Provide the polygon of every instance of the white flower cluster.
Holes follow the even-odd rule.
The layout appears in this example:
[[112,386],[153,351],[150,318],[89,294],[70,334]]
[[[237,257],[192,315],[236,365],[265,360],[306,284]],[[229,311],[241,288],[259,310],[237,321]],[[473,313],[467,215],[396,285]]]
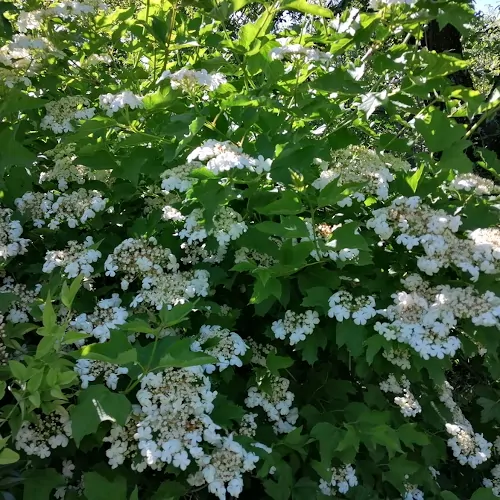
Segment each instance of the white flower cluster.
[[216,211],[213,217],[213,227],[207,231],[204,224],[203,209],[194,209],[189,216],[186,217],[183,229],[179,233],[180,238],[186,240],[187,244],[190,245],[196,242],[205,240],[209,235],[215,237],[220,246],[225,246],[232,240],[236,240],[247,230],[247,226],[239,213],[227,206],[223,206]]
[[246,247],[242,247],[235,251],[235,264],[246,262],[253,262],[259,267],[270,267],[276,264],[278,264],[278,260],[268,255]]
[[109,65],[113,62],[113,58],[110,55],[102,53],[104,54],[91,54],[83,61],[82,65],[85,67],[91,67],[103,64],[105,65]]
[[7,365],[9,357],[9,353],[7,352],[7,348],[4,342],[6,335],[4,331],[5,329],[4,316],[0,314],[0,367],[3,366]]
[[424,494],[416,485],[408,484],[410,483],[405,483],[404,488],[405,486],[405,491],[402,495],[402,500],[424,500]]
[[396,349],[392,348],[387,351],[383,351],[382,355],[392,364],[399,367],[404,370],[410,369],[411,367],[410,358],[411,356],[408,350],[409,349],[399,348]]
[[170,368],[158,373],[148,373],[141,381],[141,387],[137,394],[137,399],[140,405],[135,419],[131,419],[131,430],[117,426],[112,429],[111,435],[104,440],[112,445],[106,452],[112,469],[124,463],[126,458],[135,455],[132,465],[132,469],[142,472],[148,467],[159,471],[166,463],[185,471],[191,462],[205,456],[204,449],[200,446],[204,442],[214,445],[221,440],[216,431],[220,428],[215,425],[209,416],[213,409],[213,402],[217,393],[212,391],[210,381],[199,366],[185,369]]
[[223,245],[219,245],[216,250],[209,250],[206,243],[189,246],[189,243],[183,242],[179,247],[185,252],[185,256],[181,257],[181,263],[194,265],[200,262],[215,264],[223,261],[227,252],[227,246]]
[[74,228],[81,224],[85,224],[89,220],[93,219],[97,213],[104,210],[107,202],[107,198],[103,198],[98,191],[81,188],[70,193],[64,193],[57,195],[50,191],[46,193],[32,192],[25,193],[22,197],[15,200],[16,207],[23,214],[28,212],[31,217],[36,228],[41,228],[49,221],[47,227],[53,230],[58,229],[63,222],[67,223],[68,227]]
[[62,486],[57,487],[54,492],[54,497],[59,500],[64,500],[65,496],[68,491],[73,491],[79,496],[83,496],[84,490],[83,475],[80,475],[79,480],[75,480],[74,476],[75,466],[73,462],[69,460],[63,460],[62,465],[62,469],[61,473],[64,479],[66,484]]
[[45,19],[54,18],[69,19],[73,19],[95,13],[100,9],[104,10],[108,7],[103,2],[88,0],[85,2],[80,2],[76,0],[64,0],[50,8],[31,11],[21,11],[18,16],[17,20],[17,24],[19,32],[24,33],[28,31],[40,29]]
[[312,47],[306,47],[300,44],[291,44],[291,39],[287,37],[275,39],[281,45],[272,49],[269,53],[270,58],[273,60],[281,60],[287,58],[294,60],[303,60],[307,63],[315,62],[326,63],[330,62],[333,58],[332,54],[321,51]]
[[30,240],[21,237],[23,230],[21,223],[17,220],[12,220],[12,210],[0,207],[0,259],[5,259],[26,253]]
[[389,195],[389,184],[396,178],[392,172],[407,171],[411,168],[409,163],[388,153],[380,153],[362,146],[351,145],[347,148],[334,152],[331,161],[327,162],[320,159],[315,160],[322,170],[319,178],[313,182],[312,186],[322,191],[332,180],[337,180],[339,186],[354,184],[361,184],[360,191],[355,192],[337,203],[340,207],[351,206],[353,198],[359,201],[364,201],[368,195],[372,195],[382,200],[386,200]]
[[221,85],[227,83],[227,81],[224,75],[220,73],[209,74],[205,68],[199,71],[186,68],[183,68],[173,73],[168,70],[164,71],[156,83],[158,83],[169,78],[172,89],[180,88],[184,92],[193,93],[200,89],[211,91],[215,90]]
[[266,359],[269,353],[277,353],[277,348],[269,344],[267,345],[260,344],[251,338],[247,338],[246,342],[252,353],[251,363],[261,366],[266,367]]
[[352,488],[358,485],[358,480],[354,469],[350,463],[341,467],[333,467],[328,469],[328,472],[332,474],[331,478],[328,482],[321,478],[319,485],[319,489],[324,496],[336,496],[339,494],[344,494],[348,492],[350,488]]
[[107,276],[114,277],[117,272],[124,273],[121,283],[121,288],[126,291],[132,282],[137,280],[141,282],[141,287],[132,302],[130,307],[136,307],[142,303],[152,305],[159,310],[165,305],[172,306],[184,303],[196,296],[207,296],[209,288],[209,273],[205,270],[199,270],[178,272],[179,266],[176,258],[169,249],[160,246],[155,238],[151,237],[147,240],[129,238],[120,243],[107,258],[104,265]]
[[30,36],[22,34],[15,34],[12,38],[11,42],[0,48],[0,64],[20,72],[24,72],[25,76],[37,75],[43,61],[51,57],[55,57],[61,59],[65,57],[64,53],[55,48],[53,44],[44,38]]
[[127,90],[117,94],[113,94],[109,93],[99,96],[99,106],[105,111],[108,116],[112,116],[113,114],[127,106],[132,109],[143,108],[144,106],[141,96],[136,95],[132,92]]
[[[217,363],[203,365],[204,371],[208,374],[212,373],[218,368],[220,372],[230,366],[242,367],[241,357],[244,356],[248,348],[242,338],[236,333],[217,325],[203,325],[200,329],[200,335],[191,345],[190,349],[194,352],[203,352],[217,359]],[[215,340],[219,340],[216,345],[205,348],[203,344]]]
[[290,384],[290,380],[280,377],[273,377],[270,381],[268,391],[265,392],[254,386],[250,387],[245,402],[248,408],[252,408],[261,407],[266,414],[269,421],[273,423],[273,428],[276,434],[283,433],[288,433],[295,429],[294,426],[298,418],[298,409],[292,406],[294,398],[294,394],[288,390]]
[[37,285],[33,290],[28,290],[27,286],[21,283],[16,283],[13,278],[8,277],[4,278],[2,286],[0,286],[0,293],[9,293],[14,295],[17,297],[10,304],[6,320],[13,323],[25,323],[29,322],[28,314],[41,288],[41,285]]
[[303,313],[296,313],[288,309],[285,313],[284,318],[273,322],[271,327],[276,339],[286,340],[287,336],[291,346],[294,345],[301,341],[305,340],[307,335],[312,334],[316,325],[320,322],[318,313],[316,311],[308,310]]
[[195,474],[188,477],[188,483],[193,486],[200,487],[208,483],[208,491],[216,496],[220,500],[226,500],[226,493],[233,497],[239,497],[243,489],[243,473],[253,470],[259,458],[254,453],[246,451],[241,445],[234,440],[232,435],[223,438],[216,446],[216,449],[209,455],[196,461],[201,469]]
[[94,244],[94,240],[91,236],[87,236],[83,244],[76,241],[68,241],[67,248],[63,250],[48,251],[45,257],[45,261],[43,266],[42,271],[46,273],[51,273],[57,267],[63,268],[63,272],[70,278],[75,278],[80,274],[86,277],[90,277],[94,271],[92,264],[97,262],[101,256],[101,252],[93,248]]
[[500,298],[491,292],[487,292],[481,295],[473,287],[461,288],[453,288],[447,285],[439,285],[433,288],[418,275],[412,274],[401,280],[407,291],[403,291],[393,294],[394,304],[377,312],[387,318],[390,322],[377,322],[374,328],[388,340],[394,340],[409,345],[424,359],[435,357],[442,359],[446,356],[453,356],[460,347],[460,340],[452,334],[457,328],[459,319],[470,319],[475,325],[500,328]]
[[500,463],[495,466],[490,470],[491,478],[483,478],[483,485],[488,488],[491,488],[494,496],[500,497]]
[[47,103],[45,106],[47,113],[43,118],[40,124],[42,129],[51,129],[54,133],[59,134],[66,132],[72,132],[74,129],[72,122],[76,120],[84,120],[93,118],[96,109],[90,106],[90,101],[84,97],[78,96],[68,96],[60,99],[60,100]]
[[258,416],[256,413],[247,413],[241,418],[240,426],[238,432],[239,435],[245,436],[253,438],[255,437],[258,426],[256,420]]
[[64,191],[69,188],[68,183],[73,182],[82,185],[88,180],[93,180],[108,181],[110,174],[110,170],[100,170],[92,171],[83,165],[76,165],[73,163],[76,158],[75,151],[75,144],[70,144],[60,143],[53,149],[45,152],[44,156],[52,159],[54,163],[53,167],[46,171],[41,172],[39,178],[39,183],[50,181],[57,181],[59,190]]
[[323,258],[329,258],[334,261],[342,261],[342,262],[354,260],[359,256],[359,250],[354,248],[344,248],[337,250],[338,241],[334,237],[334,231],[342,226],[342,224],[332,225],[324,223],[318,224],[313,227],[312,219],[304,219],[307,228],[310,236],[301,238],[299,242],[305,242],[309,241],[314,243],[314,249],[311,251],[310,256],[319,261]]
[[36,423],[25,421],[22,424],[15,438],[15,446],[17,450],[22,450],[28,455],[34,455],[40,458],[46,458],[50,456],[51,450],[60,447],[66,447],[72,434],[71,427],[71,422],[68,415],[54,411],[48,415],[43,415],[39,417]]
[[452,265],[471,275],[473,282],[478,279],[480,273],[493,274],[500,272],[500,230],[495,228],[487,229],[478,229],[469,234],[467,239],[460,238],[456,235],[462,222],[460,215],[450,216],[443,210],[436,210],[422,203],[419,197],[415,196],[410,198],[400,197],[394,200],[390,206],[372,211],[374,217],[367,222],[367,227],[372,229],[384,240],[389,239],[395,231],[399,232],[395,242],[404,246],[407,250],[411,250],[415,247],[421,247],[425,254],[417,257],[417,267],[428,275],[434,275],[441,269]]
[[21,84],[26,87],[31,86],[31,80],[26,77],[18,75],[17,73],[10,69],[4,68],[0,68],[0,85],[4,85],[10,89],[15,87],[16,85]]
[[119,376],[128,373],[128,368],[114,365],[113,364],[101,361],[86,359],[78,359],[75,365],[74,370],[78,375],[80,379],[82,389],[86,389],[91,381],[92,382],[101,377],[103,378],[108,388],[112,390],[116,390],[119,378]]
[[115,329],[120,325],[125,324],[128,314],[127,310],[121,306],[121,300],[118,294],[114,293],[111,298],[99,300],[94,310],[91,314],[83,313],[77,316],[70,324],[76,330],[92,335],[101,343],[105,342],[110,339],[111,330]]
[[394,402],[399,408],[404,417],[413,417],[420,413],[422,409],[418,401],[410,390],[410,383],[404,374],[402,375],[399,383],[393,374],[390,374],[387,380],[383,381],[379,384],[381,391],[399,395],[394,398]]
[[328,316],[331,318],[335,317],[337,321],[341,322],[352,317],[355,324],[360,325],[365,325],[369,319],[373,318],[377,312],[375,308],[375,299],[371,296],[361,296],[355,297],[347,291],[342,290],[333,294],[329,299],[329,305]]
[[227,141],[221,142],[213,139],[209,139],[200,146],[194,149],[187,158],[187,162],[190,163],[196,160],[202,162],[204,167],[217,175],[222,172],[227,172],[233,169],[245,169],[258,174],[270,171],[272,162],[270,159],[265,159],[260,154],[256,159],[242,152],[242,149]]
[[166,221],[171,221],[180,222],[185,220],[185,217],[179,210],[172,206],[168,205],[164,205],[162,208],[162,219]]
[[491,458],[492,448],[493,445],[485,439],[483,435],[475,432],[471,424],[465,417],[461,409],[455,402],[453,398],[453,388],[446,380],[440,389],[440,400],[452,414],[453,419],[453,423],[446,423],[446,430],[452,437],[446,442],[461,465],[468,465],[474,469],[479,465]]
[[492,180],[479,176],[473,173],[457,174],[454,179],[449,183],[449,188],[459,191],[473,192],[475,194],[479,196],[497,195],[500,194],[500,186],[495,184]]
[[186,164],[183,164],[169,169],[162,174],[162,178],[163,178],[161,186],[164,191],[168,194],[172,191],[176,190],[180,192],[187,192],[198,180],[190,177],[191,172],[196,169],[201,168],[203,165],[199,162],[193,161]]

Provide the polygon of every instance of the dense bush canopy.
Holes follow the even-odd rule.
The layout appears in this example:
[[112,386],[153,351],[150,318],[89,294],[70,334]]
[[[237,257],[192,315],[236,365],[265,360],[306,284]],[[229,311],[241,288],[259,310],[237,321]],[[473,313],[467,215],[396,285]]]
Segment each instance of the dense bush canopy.
[[[481,60],[497,60],[478,43],[478,20],[468,2],[440,0],[375,0],[357,7],[345,2],[332,6],[304,0],[261,1],[157,0],[131,4],[70,0],[58,2],[0,2],[0,265],[1,360],[0,373],[0,488],[5,499],[151,500],[229,498],[313,500],[329,497],[374,500],[490,500],[500,495],[500,231],[499,227],[500,161],[490,132],[500,101],[497,73],[480,73]],[[442,30],[454,34],[458,46],[447,49],[436,45]]]

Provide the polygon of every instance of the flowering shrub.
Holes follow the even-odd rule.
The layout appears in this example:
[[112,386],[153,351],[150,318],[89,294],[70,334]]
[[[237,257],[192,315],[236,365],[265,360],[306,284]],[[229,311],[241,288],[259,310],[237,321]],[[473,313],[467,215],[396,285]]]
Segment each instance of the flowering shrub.
[[[258,2],[259,18],[234,31],[229,22],[247,2],[156,2],[113,8],[94,0],[53,3],[35,1],[1,4],[0,89],[1,184],[0,385],[1,407],[0,482],[5,498],[115,500],[241,497],[304,500],[324,498],[482,500],[500,497],[500,360],[500,234],[498,213],[500,162],[495,153],[472,143],[477,128],[500,108],[500,93],[486,97],[447,78],[469,64],[455,55],[428,51],[420,41],[428,22],[451,23],[466,36],[473,14],[467,2],[375,0],[365,13],[353,8],[336,17],[329,8],[302,0]],[[282,11],[300,12],[299,22],[272,24]]]

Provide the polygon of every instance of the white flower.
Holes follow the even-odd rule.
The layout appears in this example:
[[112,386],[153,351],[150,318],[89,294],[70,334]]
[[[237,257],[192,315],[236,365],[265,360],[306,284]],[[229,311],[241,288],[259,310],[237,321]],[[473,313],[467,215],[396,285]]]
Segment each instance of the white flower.
[[182,68],[182,69],[172,74],[169,70],[163,72],[157,82],[158,83],[166,79],[170,80],[171,87],[174,89],[180,88],[183,92],[194,92],[201,88],[211,91],[215,90],[221,85],[228,82],[223,74],[219,73],[210,74],[204,69],[199,71],[186,68]]
[[111,116],[119,110],[128,106],[132,109],[143,108],[142,97],[134,94],[130,91],[127,90],[117,94],[107,93],[99,96],[99,103],[101,108],[106,111],[107,116]]

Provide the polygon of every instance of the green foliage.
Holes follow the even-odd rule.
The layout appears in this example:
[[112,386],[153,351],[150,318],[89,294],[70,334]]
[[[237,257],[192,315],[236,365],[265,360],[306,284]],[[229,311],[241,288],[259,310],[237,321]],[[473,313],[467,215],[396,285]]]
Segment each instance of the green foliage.
[[[493,128],[499,108],[496,20],[474,15],[467,1],[369,2],[257,1],[114,2],[108,10],[94,1],[65,7],[34,0],[18,6],[0,1],[0,266],[0,400],[0,492],[8,499],[162,500],[224,498],[319,500],[329,497],[371,500],[416,498],[491,500],[500,489],[498,431],[499,422],[500,234],[498,228],[500,166]],[[451,29],[462,37],[466,58],[456,50],[435,51],[432,37]],[[471,73],[474,87],[458,76]]]

